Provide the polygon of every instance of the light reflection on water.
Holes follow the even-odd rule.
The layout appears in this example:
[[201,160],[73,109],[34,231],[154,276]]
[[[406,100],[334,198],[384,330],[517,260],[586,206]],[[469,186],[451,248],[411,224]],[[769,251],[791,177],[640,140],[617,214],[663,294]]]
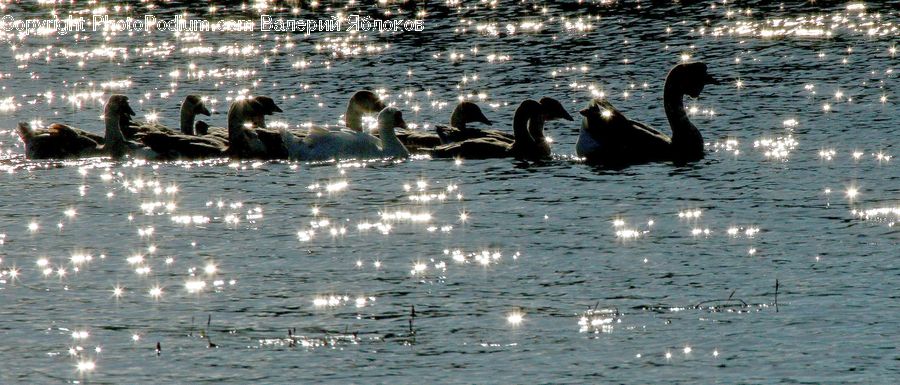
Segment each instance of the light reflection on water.
[[[368,34],[126,35],[2,35],[6,60],[0,64],[0,184],[0,290],[12,305],[0,310],[4,368],[0,382],[96,381],[123,382],[193,382],[208,368],[227,366],[218,382],[301,382],[401,375],[441,382],[447,369],[459,377],[514,382],[524,374],[535,382],[557,382],[601,373],[608,382],[709,381],[879,381],[895,377],[886,366],[896,345],[883,337],[897,330],[897,305],[882,284],[895,280],[898,209],[896,74],[897,2],[840,4],[821,12],[806,6],[703,4],[680,9],[589,1],[580,6],[450,2],[432,9],[425,33],[404,39]],[[212,160],[200,162],[25,161],[13,128],[18,120],[61,121],[99,132],[99,111],[109,93],[129,93],[141,118],[176,126],[178,101],[188,93],[201,93],[215,113],[210,122],[222,127],[228,103],[245,94],[269,94],[287,111],[277,119],[286,126],[339,125],[349,91],[366,86],[405,111],[410,124],[424,129],[443,122],[457,100],[476,100],[500,129],[508,130],[514,106],[524,97],[556,96],[574,113],[591,97],[607,96],[626,114],[662,127],[661,80],[671,64],[701,59],[727,81],[687,105],[708,143],[708,159],[691,166],[648,165],[619,170],[596,170],[571,160],[578,123],[550,127],[558,159],[537,166],[504,160],[464,161],[353,162],[315,165]],[[151,3],[70,10],[124,15],[151,9]],[[44,16],[53,8],[2,4],[23,15]],[[190,8],[197,15],[238,15],[228,6]],[[246,3],[248,15],[278,11],[275,3]],[[318,16],[359,8],[312,6]],[[838,337],[856,341],[842,350],[832,348]]]

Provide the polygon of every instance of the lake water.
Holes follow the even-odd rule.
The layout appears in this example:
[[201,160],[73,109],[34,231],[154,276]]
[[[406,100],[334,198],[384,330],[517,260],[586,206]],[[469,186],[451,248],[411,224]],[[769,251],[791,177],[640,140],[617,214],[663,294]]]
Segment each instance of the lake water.
[[[2,35],[0,68],[0,299],[0,383],[513,383],[710,383],[894,383],[900,376],[898,301],[900,196],[897,52],[900,1],[791,4],[702,2],[683,5],[599,1],[561,5],[505,1],[429,3],[424,10],[388,1],[379,7],[302,5],[303,19],[360,13],[382,18],[424,18],[424,31],[399,33],[154,33]],[[113,163],[100,159],[67,162],[26,160],[13,128],[18,121],[64,122],[100,133],[102,104],[112,93],[128,94],[139,118],[154,117],[174,127],[181,98],[192,92],[210,98],[213,125],[225,125],[223,112],[236,94],[272,95],[286,112],[269,119],[287,124],[339,124],[348,95],[360,88],[376,89],[421,130],[446,121],[459,97],[477,101],[498,129],[509,130],[514,105],[526,98],[556,97],[574,114],[601,93],[626,114],[666,130],[661,98],[663,78],[672,64],[703,60],[723,82],[687,105],[708,143],[706,159],[683,167],[660,163],[603,171],[572,158],[579,121],[549,123],[556,159],[535,165],[504,159],[459,162],[416,158],[407,161],[310,165],[219,160],[196,163]],[[211,9],[174,3],[131,3],[130,8],[58,6],[58,14],[171,17],[184,12],[197,18],[256,19],[262,14],[292,16],[284,4],[228,3]],[[4,13],[20,18],[48,18],[53,5],[4,4]]]

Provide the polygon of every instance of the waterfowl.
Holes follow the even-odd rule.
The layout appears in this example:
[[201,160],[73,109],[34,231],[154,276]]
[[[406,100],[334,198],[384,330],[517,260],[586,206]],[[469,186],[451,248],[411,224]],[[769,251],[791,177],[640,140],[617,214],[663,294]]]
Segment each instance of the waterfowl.
[[482,136],[486,136],[492,133],[507,138],[510,144],[513,140],[513,135],[495,131],[484,131],[467,128],[467,123],[478,122],[491,125],[491,121],[486,118],[477,104],[465,101],[458,104],[451,114],[449,125],[435,125],[436,132],[426,132],[408,129],[397,131],[397,137],[411,153],[424,152],[442,144]]
[[367,114],[378,113],[383,110],[386,106],[377,95],[373,92],[365,90],[361,90],[354,93],[349,100],[345,114],[345,125],[348,129],[359,132],[363,131],[362,117]]
[[407,129],[407,125],[403,119],[401,111],[392,107],[386,107],[378,114],[377,121],[379,133],[378,138],[363,132],[359,132],[349,129],[337,131],[332,131],[320,128],[312,128],[307,136],[302,139],[283,131],[291,159],[306,161],[341,160],[350,159],[404,158],[409,156],[409,152],[403,144],[397,137],[395,128]]
[[159,159],[175,159],[190,160],[224,156],[228,144],[226,139],[211,135],[195,136],[195,118],[197,114],[211,115],[199,96],[189,95],[181,105],[180,132],[175,132],[161,125],[146,125],[138,126],[135,137],[139,142],[152,150],[157,154],[154,158]]
[[[252,100],[250,108],[243,108],[240,117],[244,123],[250,123],[254,129],[267,129],[265,115],[272,115],[277,112],[284,112],[275,103],[271,97],[263,96],[257,96],[250,98]],[[227,142],[229,138],[229,132],[228,128],[211,126],[205,122],[199,121],[195,124],[194,131],[196,135],[215,137]],[[234,101],[236,103],[241,101]]]
[[704,157],[704,143],[701,133],[690,121],[684,108],[683,100],[684,94],[696,99],[707,84],[720,84],[708,73],[706,64],[699,62],[675,65],[668,73],[664,88],[664,107],[672,132],[670,137],[642,123],[628,119],[606,100],[594,99],[580,112],[583,117],[582,125],[576,147],[576,153],[591,163],[612,166],[634,164],[656,161],[671,161],[682,163],[698,160]]
[[227,119],[228,129],[228,145],[227,154],[233,158],[244,159],[286,159],[288,155],[284,139],[285,130],[270,130],[258,125],[265,125],[264,116],[276,112],[283,112],[270,97],[258,96],[243,99],[233,102],[229,110]]
[[538,101],[529,99],[522,102],[516,110],[513,119],[513,141],[509,141],[505,135],[493,133],[489,131],[482,131],[486,135],[439,146],[430,151],[431,157],[442,158],[452,158],[479,159],[511,157],[532,160],[548,158],[551,154],[549,141],[544,137],[543,130],[545,122],[560,119],[572,121],[572,117],[557,100],[545,97]]
[[[210,112],[198,95],[187,95],[183,101],[180,108],[180,124],[179,129],[181,134],[190,135],[194,135],[194,124],[197,114],[210,116]],[[159,132],[173,134],[177,132],[157,122],[133,122],[128,119],[124,119],[120,125],[123,134],[127,140],[140,140],[142,135],[149,133],[155,133]]]
[[486,118],[478,105],[471,102],[461,102],[456,106],[451,114],[449,125],[436,125],[435,130],[440,140],[440,144],[447,144],[487,136],[491,134],[495,134],[504,139],[508,138],[510,144],[514,139],[513,135],[495,130],[482,130],[469,128],[466,123],[475,122],[479,122],[491,126],[492,122]]
[[28,159],[62,159],[81,158],[107,155],[117,159],[121,158],[131,151],[121,131],[120,126],[121,121],[135,115],[128,103],[128,98],[122,95],[112,95],[104,107],[104,118],[105,130],[103,138],[57,122],[44,129],[34,129],[27,123],[19,123],[17,130],[18,134],[25,145],[25,154]]

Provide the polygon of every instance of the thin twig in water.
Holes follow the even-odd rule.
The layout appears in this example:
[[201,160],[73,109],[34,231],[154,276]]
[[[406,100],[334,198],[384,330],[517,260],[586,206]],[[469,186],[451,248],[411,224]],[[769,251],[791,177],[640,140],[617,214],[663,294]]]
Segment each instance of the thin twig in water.
[[740,302],[743,308],[744,307],[749,307],[749,305],[743,300],[738,298],[734,299],[730,298],[724,299],[715,299],[703,301],[694,306],[696,308],[700,308],[702,304],[717,302]]
[[776,279],[775,288],[775,301],[774,303],[776,311],[776,312],[780,311],[778,309],[778,295],[779,285],[779,281],[780,280]]

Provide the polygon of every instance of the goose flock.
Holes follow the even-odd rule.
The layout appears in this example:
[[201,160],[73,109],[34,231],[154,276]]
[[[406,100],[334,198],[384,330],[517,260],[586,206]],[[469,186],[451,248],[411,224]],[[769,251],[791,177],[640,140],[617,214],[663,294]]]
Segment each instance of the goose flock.
[[[345,128],[335,130],[321,127],[311,127],[307,130],[266,128],[266,116],[284,112],[273,99],[265,96],[248,97],[234,101],[228,111],[225,129],[197,120],[198,115],[211,116],[201,97],[188,95],[181,105],[179,130],[175,130],[156,123],[133,121],[134,113],[125,95],[111,95],[104,108],[104,132],[102,136],[59,123],[40,128],[21,122],[16,130],[25,146],[25,156],[30,159],[66,159],[105,156],[115,159],[130,157],[148,160],[193,160],[220,157],[243,159],[315,161],[407,158],[412,153],[429,155],[434,158],[478,159],[505,158],[539,160],[551,157],[550,141],[544,136],[545,123],[556,120],[574,120],[559,101],[548,97],[523,100],[513,114],[512,132],[468,127],[473,123],[494,126],[477,104],[465,101],[458,104],[451,114],[449,125],[436,125],[434,133],[409,130],[400,110],[386,104],[372,91],[358,91],[349,100],[345,115]],[[581,112],[582,122],[575,153],[587,162],[604,166],[616,166],[663,161],[682,163],[698,160],[704,156],[703,139],[698,129],[690,121],[684,107],[683,96],[697,98],[706,84],[719,84],[708,72],[704,62],[677,64],[667,75],[664,90],[664,107],[672,132],[671,137],[642,123],[628,119],[606,100],[593,98]],[[369,133],[363,128],[363,116],[377,113],[377,132]]]

